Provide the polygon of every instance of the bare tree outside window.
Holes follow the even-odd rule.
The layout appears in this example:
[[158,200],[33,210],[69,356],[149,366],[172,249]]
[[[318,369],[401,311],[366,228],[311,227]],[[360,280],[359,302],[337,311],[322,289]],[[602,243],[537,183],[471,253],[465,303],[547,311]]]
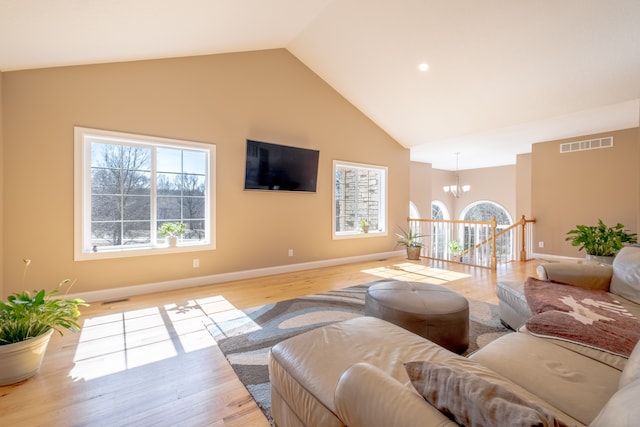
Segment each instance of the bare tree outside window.
[[93,143],[91,147],[91,186],[92,198],[91,203],[92,245],[96,247],[105,246],[117,246],[144,243],[149,243],[150,239],[151,174],[150,167],[150,150],[144,148],[98,143]]
[[187,233],[180,237],[181,244],[204,245],[213,248],[211,237],[212,199],[208,193],[213,186],[213,174],[210,169],[215,147],[208,144],[135,135],[81,128],[76,128],[76,185],[76,211],[77,215],[75,249],[76,259],[88,259],[84,254],[106,253],[126,249],[148,249],[166,246],[166,240],[159,236],[157,230],[166,222],[181,222],[186,225]]

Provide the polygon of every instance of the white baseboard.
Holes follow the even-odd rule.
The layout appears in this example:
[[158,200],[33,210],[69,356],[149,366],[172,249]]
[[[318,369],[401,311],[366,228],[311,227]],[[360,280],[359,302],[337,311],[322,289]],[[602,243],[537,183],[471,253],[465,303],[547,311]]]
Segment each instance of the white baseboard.
[[80,298],[88,302],[105,301],[110,301],[128,298],[134,296],[214,284],[232,281],[285,273],[352,263],[377,260],[404,255],[406,251],[397,251],[371,254],[342,258],[331,259],[256,269],[232,272],[152,283],[71,294],[67,295],[68,298]]
[[563,256],[554,255],[537,253],[533,253],[533,258],[543,260],[555,261],[578,262],[584,261],[584,258],[579,258]]

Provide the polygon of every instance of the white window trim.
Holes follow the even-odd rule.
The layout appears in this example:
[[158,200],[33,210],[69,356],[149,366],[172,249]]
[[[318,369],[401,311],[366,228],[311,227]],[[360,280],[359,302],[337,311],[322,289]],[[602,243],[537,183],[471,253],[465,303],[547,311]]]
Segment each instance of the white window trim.
[[[388,235],[388,226],[387,222],[388,214],[388,196],[387,192],[388,186],[388,167],[384,166],[360,163],[337,160],[333,160],[332,177],[332,240],[368,238],[379,237]],[[367,233],[356,231],[348,231],[336,233],[336,206],[335,179],[336,171],[339,166],[355,167],[360,168],[379,170],[384,171],[384,179],[382,183],[381,193],[383,209],[380,215],[380,223],[384,225],[384,229],[380,231],[376,230],[371,230]]]
[[[153,255],[211,250],[216,249],[216,232],[215,221],[216,203],[215,180],[216,148],[215,144],[208,144],[199,142],[173,139],[80,127],[74,127],[74,260],[79,261]],[[90,230],[91,216],[88,201],[91,197],[90,177],[90,154],[88,138],[104,138],[110,141],[118,141],[126,144],[163,146],[204,149],[209,151],[209,162],[207,166],[208,182],[208,199],[205,205],[209,240],[203,243],[187,242],[174,247],[170,247],[166,245],[151,245],[142,247],[120,248],[87,253],[84,249],[85,233]]]

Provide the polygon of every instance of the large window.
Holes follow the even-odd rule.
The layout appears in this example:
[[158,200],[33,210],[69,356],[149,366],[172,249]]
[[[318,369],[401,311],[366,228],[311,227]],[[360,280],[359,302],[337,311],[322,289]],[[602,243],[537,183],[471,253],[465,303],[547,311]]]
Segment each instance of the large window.
[[[387,230],[386,222],[387,208],[387,168],[385,167],[344,162],[334,161],[333,167],[334,185],[334,211],[333,222],[334,238],[359,237],[374,235],[386,234]],[[364,233],[360,225],[362,220],[366,221],[369,225],[368,233]]]
[[[213,249],[214,178],[215,145],[98,130],[76,127],[75,131],[76,169],[75,211],[76,215],[75,259],[88,259],[127,256],[174,251]],[[180,242],[177,248],[168,248],[164,237],[159,235],[158,230],[166,222],[183,222],[186,227],[186,233],[180,237]]]
[[[451,230],[452,230],[451,224],[433,222],[431,229],[431,252],[433,257],[444,259],[447,255],[447,243],[452,240]],[[437,220],[446,220],[450,219],[448,210],[445,204],[441,201],[437,200],[433,200],[431,206],[431,218]]]
[[[488,201],[478,201],[465,208],[460,217],[465,221],[491,221],[495,215],[497,224],[496,232],[499,232],[511,226],[513,222],[507,210],[499,204]],[[515,249],[515,233],[509,231],[496,239],[496,255],[499,262],[508,262],[516,258]],[[471,224],[464,228],[464,241],[466,247],[471,247],[476,244],[490,238],[491,229],[487,227],[481,227],[477,225]]]

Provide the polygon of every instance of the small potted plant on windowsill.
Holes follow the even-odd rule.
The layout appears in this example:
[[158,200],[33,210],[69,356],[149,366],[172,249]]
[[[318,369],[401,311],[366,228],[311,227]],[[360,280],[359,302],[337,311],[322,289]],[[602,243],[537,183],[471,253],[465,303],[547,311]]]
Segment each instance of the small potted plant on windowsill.
[[633,244],[637,243],[637,234],[628,232],[620,222],[613,227],[606,226],[600,218],[597,225],[593,226],[577,225],[576,228],[569,231],[565,240],[571,242],[572,246],[579,246],[579,250],[585,250],[587,260],[592,261],[611,264],[616,254],[627,244]]
[[170,247],[173,247],[177,245],[178,236],[186,234],[186,225],[181,222],[166,222],[159,228],[158,233],[163,237],[167,237],[167,242]]
[[[72,331],[80,330],[78,320],[80,315],[79,306],[87,306],[82,299],[73,299],[55,298],[58,288],[48,292],[43,289],[34,292],[25,291],[13,294],[8,297],[6,302],[0,302],[0,386],[12,384],[25,380],[36,374],[40,368],[51,336],[56,329],[62,336],[64,329]],[[67,285],[67,292],[73,284],[70,280],[66,279],[59,283],[59,288]],[[23,259],[24,265],[23,283],[31,260]]]
[[420,239],[426,236],[425,235],[419,234],[409,227],[406,231],[400,227],[398,227],[402,233],[396,233],[397,238],[397,245],[403,246],[406,248],[407,256],[408,260],[419,260],[421,250],[424,245]]
[[361,229],[364,233],[368,233],[369,231],[370,224],[369,224],[368,220],[363,218],[364,219],[360,219],[359,224],[359,225]]

